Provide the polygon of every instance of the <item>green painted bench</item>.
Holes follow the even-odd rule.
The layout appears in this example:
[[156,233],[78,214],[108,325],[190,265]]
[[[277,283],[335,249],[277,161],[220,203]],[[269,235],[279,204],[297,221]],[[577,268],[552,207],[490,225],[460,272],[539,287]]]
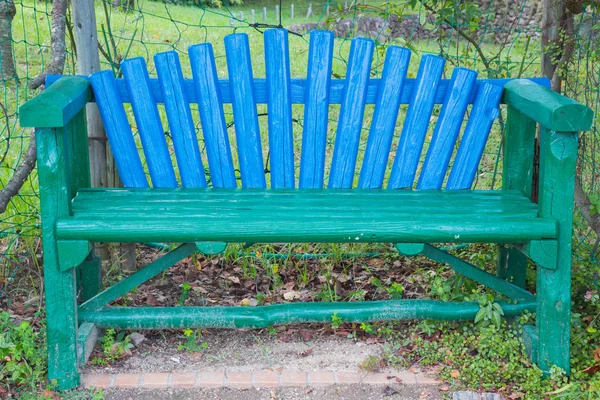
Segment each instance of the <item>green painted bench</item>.
[[[40,190],[48,334],[49,379],[56,379],[61,390],[79,385],[78,366],[86,362],[100,328],[155,329],[197,327],[256,328],[285,323],[330,321],[334,311],[346,322],[423,318],[472,320],[481,307],[476,303],[456,303],[426,300],[398,300],[349,303],[290,303],[257,307],[115,307],[106,305],[194,252],[213,254],[223,251],[227,243],[318,242],[389,242],[406,256],[421,253],[494,290],[510,300],[501,303],[507,317],[535,311],[536,324],[525,328],[533,360],[546,372],[554,364],[569,372],[569,343],[572,207],[577,151],[577,132],[589,129],[594,115],[589,109],[548,89],[548,80],[478,80],[475,71],[456,67],[449,79],[442,79],[445,59],[423,55],[416,79],[407,78],[410,51],[389,46],[380,78],[371,77],[373,41],[359,38],[352,41],[345,79],[332,79],[333,34],[324,30],[311,33],[306,78],[291,79],[287,31],[276,29],[264,33],[266,78],[253,78],[248,38],[244,33],[224,38],[229,79],[218,79],[211,44],[202,44],[189,47],[192,77],[184,79],[177,52],[158,53],[153,59],[158,78],[150,78],[144,59],[136,58],[122,62],[123,80],[106,71],[87,77],[49,77],[46,90],[20,108],[21,126],[36,128]],[[100,264],[93,252],[93,242],[158,242],[181,244],[176,249],[110,288],[100,291]],[[92,100],[97,103],[124,188],[90,189],[85,105]],[[490,130],[503,102],[509,115],[503,132],[503,190],[471,190]],[[498,274],[489,274],[431,244],[446,243],[499,243]],[[531,202],[535,135],[540,125],[539,203]],[[292,104],[304,104],[301,150],[295,148],[292,121]],[[538,265],[536,296],[525,290],[525,271],[528,257]],[[235,137],[229,135],[222,104],[232,104]],[[267,104],[268,114],[263,129],[269,135],[262,138],[256,104]],[[428,145],[424,147],[434,105],[442,105]],[[374,106],[369,125],[363,128],[366,104]],[[157,105],[163,106],[169,128],[166,136]],[[325,147],[335,127],[335,142],[330,156]],[[401,104],[409,105],[402,124],[397,119]],[[130,104],[134,116],[128,116],[122,104]],[[330,113],[331,104],[339,105],[339,114]],[[202,130],[198,134],[194,119],[199,119]],[[131,125],[140,133],[137,143]]]

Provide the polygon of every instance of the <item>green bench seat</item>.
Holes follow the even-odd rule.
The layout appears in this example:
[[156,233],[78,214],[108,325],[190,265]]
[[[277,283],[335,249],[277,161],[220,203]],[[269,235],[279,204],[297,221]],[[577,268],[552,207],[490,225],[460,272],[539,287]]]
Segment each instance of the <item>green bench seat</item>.
[[245,189],[135,189],[125,190],[115,189],[101,190],[87,189],[79,192],[72,202],[73,216],[57,220],[57,235],[58,239],[124,242],[187,242],[212,241],[261,243],[266,242],[388,242],[392,243],[415,242],[423,243],[470,242],[519,243],[531,240],[556,238],[556,221],[538,217],[538,206],[518,191],[421,191],[325,190],[299,189],[293,190]]

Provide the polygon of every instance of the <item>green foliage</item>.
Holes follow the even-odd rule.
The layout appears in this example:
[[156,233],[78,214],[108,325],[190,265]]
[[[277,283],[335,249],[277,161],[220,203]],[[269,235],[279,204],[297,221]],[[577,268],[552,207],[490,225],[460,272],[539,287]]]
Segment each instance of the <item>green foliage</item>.
[[402,299],[402,297],[404,289],[402,285],[396,282],[394,282],[387,290],[392,300],[398,300]]
[[476,315],[474,321],[475,324],[486,327],[491,324],[495,325],[497,329],[500,329],[502,320],[504,313],[499,303],[495,302],[493,296],[489,295],[481,296],[479,303],[481,308]]
[[343,319],[342,318],[338,316],[337,312],[334,312],[331,318],[331,325],[333,330],[340,328],[340,327],[343,323]]
[[135,346],[131,342],[131,338],[126,333],[126,331],[121,331],[117,334],[114,329],[107,329],[105,335],[99,339],[102,349],[101,355],[97,356],[92,359],[92,363],[101,366],[107,366],[131,353],[131,349]]
[[44,329],[38,330],[33,328],[30,323],[25,321],[18,323],[10,317],[8,312],[2,311],[0,314],[0,382],[9,386],[35,388],[44,378],[47,368],[46,359],[45,340]]
[[200,330],[186,329],[183,331],[185,338],[186,338],[184,342],[178,345],[178,351],[185,351],[189,353],[197,353],[202,352],[209,347],[207,341],[200,342],[202,335]]

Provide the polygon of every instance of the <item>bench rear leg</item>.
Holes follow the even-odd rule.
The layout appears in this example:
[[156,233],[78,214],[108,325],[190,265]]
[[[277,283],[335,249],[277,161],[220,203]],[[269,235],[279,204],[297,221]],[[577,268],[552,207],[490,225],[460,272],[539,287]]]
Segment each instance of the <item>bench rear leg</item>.
[[570,347],[571,287],[571,244],[569,239],[568,243],[559,243],[557,269],[546,268],[543,264],[537,267],[537,287],[536,291],[537,303],[536,326],[538,334],[538,357],[537,364],[544,372],[548,373],[553,365],[558,366],[569,374],[570,370]]
[[497,276],[506,280],[524,289],[526,285],[526,274],[528,261],[526,256],[517,249],[499,244],[498,252],[497,267]]

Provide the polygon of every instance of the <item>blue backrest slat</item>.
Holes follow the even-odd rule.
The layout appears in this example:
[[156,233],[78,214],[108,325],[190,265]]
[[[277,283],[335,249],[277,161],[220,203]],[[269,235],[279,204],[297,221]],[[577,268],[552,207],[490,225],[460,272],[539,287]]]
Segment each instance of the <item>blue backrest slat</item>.
[[468,105],[467,100],[470,96],[476,81],[477,72],[463,68],[457,68],[453,70],[451,89],[448,91],[439,116],[418,181],[417,189],[441,189],[451,157]]
[[384,66],[375,104],[375,108],[371,125],[358,185],[359,188],[378,188],[382,187],[398,113],[402,94],[411,55],[410,50],[392,45],[387,50]]
[[288,36],[287,29],[271,29],[264,32],[264,40],[268,109],[269,141],[271,184],[271,188],[294,188],[294,159],[292,117],[291,87]]
[[367,89],[371,66],[374,44],[373,40],[362,38],[354,38],[351,43],[350,56],[346,74],[346,86],[339,116],[332,162],[328,187],[333,188],[351,188],[355,173],[356,161],[362,127]]
[[503,87],[487,84],[479,87],[476,100],[459,146],[447,184],[445,188],[450,190],[465,189],[470,189],[473,183],[491,128],[493,122],[499,115],[499,111],[498,107],[503,93]]
[[91,75],[90,80],[94,91],[95,97],[113,155],[122,181],[125,187],[140,188],[147,188],[148,184],[135,143],[129,122],[126,115],[123,104],[119,98],[114,77],[112,71],[103,71]]
[[300,188],[323,188],[327,131],[332,63],[334,39],[333,33],[329,31],[318,30],[311,32],[309,49],[306,88],[303,92],[303,100],[305,104],[301,159],[300,166],[300,179],[299,184]]
[[154,59],[165,103],[164,104],[180,174],[183,187],[206,187],[206,179],[196,136],[195,128],[189,104],[183,85],[183,77],[178,55],[173,51],[155,54]]
[[237,185],[228,134],[222,104],[220,87],[218,83],[218,79],[212,46],[209,42],[189,47],[189,54],[193,77],[197,93],[198,105],[209,165],[212,186],[216,188],[235,188]]
[[229,78],[231,86],[231,91],[236,137],[242,182],[242,188],[266,188],[259,124],[254,93],[252,69],[248,38],[247,34],[240,33],[227,35],[224,40]]
[[419,161],[435,102],[435,97],[443,71],[445,60],[440,57],[429,55],[424,55],[421,61],[418,73],[416,86],[414,87],[399,143],[396,153],[388,185],[390,189],[407,188],[412,188]]
[[155,100],[149,86],[149,78],[145,60],[140,57],[124,60],[121,64],[124,77],[131,99],[131,103],[153,186],[158,187],[173,188],[178,186],[166,141],[165,135]]

